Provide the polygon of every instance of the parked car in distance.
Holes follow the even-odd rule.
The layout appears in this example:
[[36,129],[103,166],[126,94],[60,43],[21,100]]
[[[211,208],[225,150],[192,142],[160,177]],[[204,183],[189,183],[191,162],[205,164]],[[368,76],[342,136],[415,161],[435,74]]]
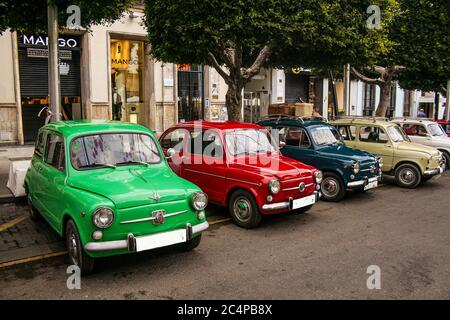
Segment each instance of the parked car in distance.
[[349,117],[331,121],[343,137],[346,145],[372,153],[383,158],[382,165],[382,172],[387,175],[394,175],[396,183],[401,187],[408,188],[415,188],[422,182],[441,175],[443,171],[441,167],[442,163],[442,157],[440,152],[434,148],[410,142],[410,140],[401,128],[396,124],[384,119],[357,117]]
[[202,188],[208,196],[210,202],[222,206],[228,207],[231,217],[236,224],[245,228],[254,228],[260,223],[262,215],[275,214],[295,210],[307,212],[320,197],[319,191],[322,175],[320,171],[312,167],[281,155],[277,147],[273,142],[269,132],[262,127],[253,124],[234,122],[213,122],[197,121],[177,124],[165,131],[159,140],[162,147],[169,157],[169,165],[180,176],[194,183]]
[[323,172],[323,180],[321,186],[322,199],[329,201],[341,201],[346,194],[347,190],[362,190],[366,191],[377,187],[381,179],[380,158],[369,153],[356,149],[347,147],[337,129],[321,118],[277,117],[272,117],[261,121],[258,124],[272,130],[272,134],[277,136],[280,142],[280,150],[283,155],[315,167]]
[[450,137],[450,120],[437,120],[436,122],[443,128],[444,132],[446,132],[447,136]]
[[200,244],[201,234],[208,226],[204,210],[207,204],[207,197],[197,186],[175,175],[169,167],[153,133],[142,126],[128,123],[101,121],[68,121],[48,124],[40,129],[31,165],[27,173],[24,184],[32,218],[36,219],[42,216],[59,235],[65,238],[71,263],[80,267],[82,274],[87,274],[93,270],[95,258],[143,251],[176,244],[186,250],[191,250]]
[[450,165],[450,137],[448,137],[446,132],[442,128],[439,124],[433,121],[421,119],[413,119],[404,118],[398,119],[391,120],[396,123],[402,127],[412,142],[433,147],[437,149],[442,152],[444,161],[444,169],[448,169]]

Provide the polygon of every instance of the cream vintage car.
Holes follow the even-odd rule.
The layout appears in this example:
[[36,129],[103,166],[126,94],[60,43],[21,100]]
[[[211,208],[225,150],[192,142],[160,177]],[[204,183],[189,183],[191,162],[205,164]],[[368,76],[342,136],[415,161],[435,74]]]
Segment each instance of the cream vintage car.
[[358,117],[350,117],[335,120],[331,122],[339,131],[343,137],[346,145],[377,155],[383,159],[382,170],[383,174],[395,176],[395,181],[400,187],[409,188],[415,188],[422,182],[441,175],[443,171],[442,165],[443,161],[442,153],[435,148],[411,142],[409,138],[398,125],[385,119]]

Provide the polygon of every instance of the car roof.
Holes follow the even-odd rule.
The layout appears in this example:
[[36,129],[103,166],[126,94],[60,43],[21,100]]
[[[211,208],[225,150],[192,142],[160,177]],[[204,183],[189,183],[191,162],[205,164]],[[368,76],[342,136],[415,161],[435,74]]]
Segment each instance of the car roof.
[[98,120],[71,120],[69,121],[64,121],[54,122],[47,124],[44,128],[60,132],[67,137],[75,135],[92,134],[90,133],[107,132],[130,131],[138,131],[149,134],[150,130],[140,125],[131,123],[118,121]]
[[435,123],[433,120],[427,119],[412,119],[404,118],[400,119],[400,118],[398,119],[393,119],[392,122],[399,123],[417,124],[420,123],[425,125]]
[[196,126],[202,126],[202,128],[209,129],[227,130],[234,129],[261,129],[262,127],[258,125],[249,123],[229,121],[191,121],[187,122],[179,123],[173,127],[183,127],[190,128]]
[[296,118],[269,118],[271,119],[266,119],[259,122],[257,123],[263,126],[281,125],[294,126],[299,126],[308,127],[312,126],[321,125],[331,126],[329,123],[322,120],[303,120]]
[[354,118],[348,117],[350,118],[343,118],[332,120],[332,124],[343,124],[350,125],[348,124],[363,125],[374,125],[385,126],[392,125],[395,123],[390,122],[386,119],[373,118],[367,117],[369,118],[360,118],[356,117]]

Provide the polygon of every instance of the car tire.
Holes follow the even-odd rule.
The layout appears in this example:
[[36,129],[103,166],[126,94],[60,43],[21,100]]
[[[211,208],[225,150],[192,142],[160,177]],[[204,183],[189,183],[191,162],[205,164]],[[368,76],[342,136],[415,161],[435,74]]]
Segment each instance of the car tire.
[[41,216],[39,212],[37,210],[33,205],[31,201],[29,194],[27,197],[27,202],[30,215],[31,220],[36,221],[40,221],[42,217]]
[[450,155],[446,152],[444,150],[443,154],[445,161],[445,170],[449,170],[450,168]]
[[193,238],[185,243],[184,243],[179,247],[183,250],[182,251],[188,252],[193,250],[198,247],[201,241],[202,236],[200,233],[200,235]]
[[230,197],[228,206],[230,214],[235,224],[241,227],[248,229],[255,228],[261,223],[262,217],[259,211],[256,201],[251,193],[245,190],[240,189],[234,192]]
[[413,164],[403,164],[396,168],[395,173],[395,181],[397,185],[403,188],[407,188],[412,189],[416,188],[421,182],[422,178],[420,170]]
[[66,225],[65,239],[71,265],[77,265],[80,269],[82,275],[87,275],[93,272],[94,268],[94,258],[87,255],[82,245],[78,230],[73,220],[69,219]]
[[346,194],[346,190],[343,182],[341,178],[338,174],[331,172],[324,172],[323,180],[321,186],[322,200],[330,202],[339,202],[344,198]]

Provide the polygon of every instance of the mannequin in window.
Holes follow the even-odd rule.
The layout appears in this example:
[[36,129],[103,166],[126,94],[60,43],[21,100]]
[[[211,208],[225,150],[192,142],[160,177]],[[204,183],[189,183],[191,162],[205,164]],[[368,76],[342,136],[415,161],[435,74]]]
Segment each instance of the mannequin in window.
[[113,115],[113,120],[121,120],[122,114],[122,99],[120,95],[117,91],[117,89],[118,88],[114,87],[113,92],[113,97],[112,101],[113,101],[112,107]]

